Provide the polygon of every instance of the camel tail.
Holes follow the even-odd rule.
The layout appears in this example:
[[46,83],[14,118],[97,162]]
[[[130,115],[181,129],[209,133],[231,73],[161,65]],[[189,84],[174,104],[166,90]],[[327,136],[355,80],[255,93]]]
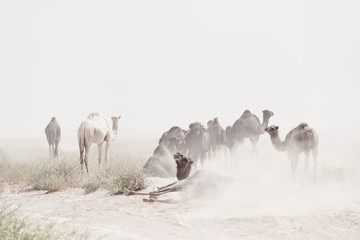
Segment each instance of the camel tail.
[[80,155],[82,158],[85,148],[86,144],[85,129],[84,125],[82,123],[78,131],[78,141],[79,145]]

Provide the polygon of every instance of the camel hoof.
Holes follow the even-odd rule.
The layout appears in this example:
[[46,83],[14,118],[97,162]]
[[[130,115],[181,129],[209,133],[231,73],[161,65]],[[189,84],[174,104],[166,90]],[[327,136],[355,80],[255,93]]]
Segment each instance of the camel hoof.
[[158,197],[152,193],[150,193],[149,198],[152,199],[158,199]]
[[143,202],[147,202],[152,203],[154,202],[154,199],[147,199],[145,198],[144,197]]
[[126,196],[130,196],[131,194],[129,190],[125,188],[123,192],[124,195]]

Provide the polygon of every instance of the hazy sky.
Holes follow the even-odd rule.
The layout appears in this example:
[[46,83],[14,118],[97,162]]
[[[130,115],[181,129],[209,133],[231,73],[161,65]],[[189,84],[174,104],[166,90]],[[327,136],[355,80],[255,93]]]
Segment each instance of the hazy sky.
[[248,108],[261,118],[261,109],[271,109],[275,114],[270,123],[279,125],[286,131],[304,121],[317,129],[350,129],[355,132],[359,131],[360,47],[360,1],[319,1],[313,0],[285,1],[139,1],[19,1],[0,1],[0,75],[1,87],[0,102],[1,112],[0,137],[44,136],[44,129],[52,116],[56,116],[63,130],[63,135],[74,136],[81,121],[92,111],[98,111],[108,116],[116,114],[123,116],[118,125],[123,128],[134,128],[161,133],[175,124],[185,128],[193,121],[205,122],[217,116],[224,127],[233,123]]

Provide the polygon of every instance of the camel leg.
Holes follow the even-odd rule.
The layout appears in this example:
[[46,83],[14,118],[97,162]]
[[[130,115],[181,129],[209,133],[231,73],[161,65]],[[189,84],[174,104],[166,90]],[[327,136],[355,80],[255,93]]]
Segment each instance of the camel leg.
[[153,198],[147,199],[145,198],[144,197],[143,202],[154,203],[152,202],[167,203],[178,203],[179,201],[171,199],[160,200],[156,199],[151,199]]
[[205,153],[201,153],[200,155],[201,167],[204,168],[204,165]]
[[166,185],[162,187],[160,187],[159,186],[158,191],[168,187],[172,186],[177,183],[179,182],[177,181],[175,182],[174,182],[170,184]]
[[149,196],[151,198],[156,198],[156,197],[167,193],[176,191],[176,188],[170,188],[168,189],[164,189],[160,191],[155,191],[147,193],[136,192],[125,189],[124,191],[124,195],[126,196],[137,195],[142,195]]
[[295,158],[293,154],[289,154],[288,152],[288,157],[290,161],[291,170],[292,174],[293,184],[295,184],[296,180],[295,182],[296,175],[295,160]]
[[108,164],[109,158],[109,150],[111,142],[109,141],[110,142],[106,142],[105,147],[105,163]]
[[314,167],[313,178],[314,183],[316,180],[317,164],[318,151],[317,146],[313,148],[312,151],[312,155],[314,163]]
[[84,160],[87,173],[89,172],[88,169],[88,159],[90,150],[90,146],[92,145],[85,145],[85,156]]
[[251,155],[253,159],[256,158],[257,158],[258,152],[257,147],[257,143],[259,139],[259,135],[256,136],[252,138],[250,138],[250,140],[252,144],[252,151]]
[[58,149],[59,141],[58,139],[55,143],[54,157],[58,157]]
[[297,175],[297,171],[298,173],[297,168],[299,159],[299,155],[295,155],[294,158],[294,167],[295,175]]
[[83,171],[84,158],[85,150],[84,152],[85,146],[82,142],[79,142],[80,159],[81,171],[82,173]]
[[53,159],[55,156],[55,148],[53,143],[51,146],[51,155]]
[[50,159],[52,157],[52,153],[51,149],[51,147],[52,149],[51,144],[49,144],[49,151]]
[[97,144],[98,150],[98,160],[99,168],[101,166],[102,158],[103,143],[99,143],[101,144]]
[[305,158],[304,169],[304,174],[302,182],[304,182],[306,178],[308,172],[309,164],[309,156],[310,152],[308,151],[307,151],[303,154],[305,154]]

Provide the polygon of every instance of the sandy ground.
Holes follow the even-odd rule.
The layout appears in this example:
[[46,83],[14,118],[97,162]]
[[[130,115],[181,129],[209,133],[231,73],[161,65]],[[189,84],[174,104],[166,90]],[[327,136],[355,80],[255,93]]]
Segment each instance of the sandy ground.
[[[290,190],[283,195],[284,199],[261,194],[257,191],[251,193],[249,189],[238,187],[238,191],[250,193],[249,198],[239,197],[233,197],[232,188],[224,192],[223,195],[184,201],[182,195],[177,193],[171,194],[163,198],[179,199],[183,201],[171,204],[161,203],[147,203],[142,201],[143,196],[111,196],[106,190],[100,190],[90,194],[84,194],[82,189],[69,189],[64,191],[47,194],[43,191],[26,191],[26,186],[16,185],[5,187],[2,195],[4,202],[20,207],[19,212],[34,221],[46,224],[55,222],[56,228],[65,231],[77,230],[82,231],[88,231],[91,239],[360,239],[360,201],[348,201],[348,196],[341,196],[335,197],[332,192],[327,196],[328,187],[322,194],[316,194],[318,187],[302,187]],[[152,186],[164,184],[173,181],[173,179],[152,179]],[[152,190],[150,186],[146,191]],[[332,197],[335,199],[326,199]]]
[[[175,193],[162,197],[180,200],[180,202],[170,204],[162,203],[147,203],[142,201],[143,196],[110,195],[106,190],[99,190],[90,194],[84,194],[83,189],[71,189],[47,194],[43,191],[27,191],[28,187],[20,185],[5,185],[1,196],[4,203],[19,206],[19,212],[36,222],[47,224],[54,223],[58,229],[65,231],[76,229],[80,231],[88,231],[91,239],[289,239],[360,239],[360,176],[359,151],[354,147],[360,142],[356,142],[341,145],[342,151],[331,151],[340,143],[330,142],[321,152],[316,182],[312,182],[311,171],[305,181],[301,182],[301,173],[295,184],[292,183],[288,161],[285,154],[275,152],[270,144],[263,144],[257,160],[249,158],[250,145],[244,145],[242,149],[243,156],[235,161],[228,160],[223,156],[219,156],[205,165],[206,169],[215,170],[220,174],[233,177],[234,181],[230,186],[219,188],[212,186],[199,197],[196,192]],[[150,178],[150,185],[144,192],[150,191],[157,187],[174,181],[174,178],[166,179]],[[300,163],[299,170],[303,167]]]

